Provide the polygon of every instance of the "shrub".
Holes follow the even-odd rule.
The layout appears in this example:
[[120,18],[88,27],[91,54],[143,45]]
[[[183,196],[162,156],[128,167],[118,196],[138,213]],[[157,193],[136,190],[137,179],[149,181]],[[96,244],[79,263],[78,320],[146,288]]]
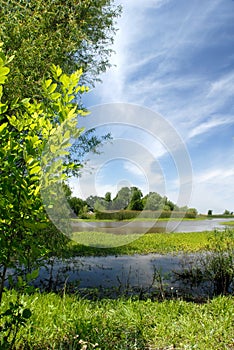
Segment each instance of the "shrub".
[[152,219],[165,218],[185,218],[183,217],[190,218],[195,218],[197,214],[198,213],[193,210],[188,210],[187,212],[173,211],[169,211],[165,210],[161,211],[154,211],[146,210],[142,211],[130,210],[108,211],[100,211],[96,210],[95,214],[95,218],[99,220],[119,220],[117,221],[125,220],[130,220],[140,216],[140,218]]

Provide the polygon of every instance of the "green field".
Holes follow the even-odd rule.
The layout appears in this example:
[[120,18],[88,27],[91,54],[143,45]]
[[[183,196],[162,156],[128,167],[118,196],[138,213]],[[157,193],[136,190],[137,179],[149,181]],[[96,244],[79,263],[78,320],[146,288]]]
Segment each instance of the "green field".
[[[67,349],[108,350],[117,349],[121,350],[132,349],[146,350],[181,349],[215,350],[228,349],[234,349],[234,326],[233,322],[234,306],[234,299],[229,297],[219,297],[204,304],[198,304],[175,300],[160,302],[147,300],[143,301],[128,299],[90,301],[73,296],[59,296],[51,293],[49,294],[34,294],[30,296],[22,295],[21,300],[25,306],[30,307],[32,314],[26,325],[22,327],[17,336],[17,349],[35,349],[40,350],[51,349],[58,350]],[[4,295],[2,309],[6,308],[10,301],[15,300],[15,294],[9,292]]]
[[221,225],[232,226],[234,226],[234,221],[227,221],[229,222],[225,221],[227,222],[222,222]]
[[[100,232],[84,232],[74,233],[74,238],[76,242],[71,242],[65,252],[65,256],[82,256],[80,255],[88,256],[117,255],[122,255],[158,253],[163,254],[181,252],[195,252],[208,249],[209,240],[213,237],[214,233],[205,231],[201,232],[181,233],[162,233],[138,235],[131,234],[129,235],[121,235],[107,234]],[[106,248],[105,249],[97,248],[101,246]],[[78,244],[82,242],[87,245]]]

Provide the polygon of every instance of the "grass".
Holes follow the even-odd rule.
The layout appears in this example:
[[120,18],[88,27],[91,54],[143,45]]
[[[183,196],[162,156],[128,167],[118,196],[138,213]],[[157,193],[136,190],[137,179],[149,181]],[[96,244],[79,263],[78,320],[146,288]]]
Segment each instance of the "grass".
[[[64,254],[66,257],[79,256],[95,256],[118,255],[125,255],[157,253],[163,254],[181,252],[196,252],[206,250],[209,240],[213,234],[212,232],[202,231],[204,232],[178,233],[163,233],[139,235],[129,234],[131,235],[119,235],[107,234],[100,232],[83,232],[75,233],[74,236],[76,242],[71,242],[66,249]],[[81,245],[82,242],[87,245]],[[99,248],[100,246],[106,249]]]
[[234,221],[227,221],[229,222],[225,221],[227,222],[222,222],[219,224],[229,226],[234,226]]
[[[140,350],[185,349],[214,350],[234,349],[234,333],[233,329],[234,299],[230,297],[218,297],[205,304],[198,304],[177,300],[164,301],[160,303],[149,300],[144,301],[128,299],[90,301],[74,296],[61,296],[50,293],[45,294],[34,294],[30,296],[25,295],[21,296],[21,300],[25,306],[31,309],[32,315],[25,326],[21,328],[17,338],[17,349],[33,349],[39,350],[51,349],[84,350],[96,349],[109,350],[116,349],[127,350],[136,349]],[[6,292],[2,304],[2,309],[6,309],[10,301],[15,301],[15,292]]]

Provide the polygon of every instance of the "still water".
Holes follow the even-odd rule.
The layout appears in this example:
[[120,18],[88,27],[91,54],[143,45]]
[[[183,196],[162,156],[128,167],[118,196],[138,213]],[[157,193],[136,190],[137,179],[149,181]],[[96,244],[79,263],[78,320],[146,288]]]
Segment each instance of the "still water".
[[[183,289],[183,292],[191,293],[191,287],[188,285],[183,285],[175,279],[175,272],[181,271],[182,267],[192,264],[199,254],[186,254],[179,253],[166,255],[156,254],[125,256],[87,257],[78,257],[62,260],[54,258],[49,261],[45,262],[44,266],[40,268],[39,276],[34,282],[35,286],[45,290],[49,285],[51,289],[58,290],[62,288],[66,285],[74,284],[76,290],[89,289],[114,289],[120,292],[126,290],[149,290],[156,287],[158,290],[162,286],[173,293]],[[74,231],[96,231],[109,232],[118,234],[126,231],[126,225],[129,230],[128,233],[136,233],[136,228],[138,229],[137,233],[146,232],[173,232],[197,232],[206,230],[210,231],[216,228],[220,229],[225,228],[219,223],[228,220],[218,219],[210,220],[173,222],[164,222],[154,223],[153,228],[151,222],[136,222],[129,223],[113,222],[75,223]],[[200,296],[201,291],[197,290]]]
[[77,222],[73,222],[72,224],[74,232],[91,231],[102,232],[116,234],[146,233],[169,232],[192,232],[211,231],[217,228],[221,229],[226,227],[220,224],[221,222],[233,220],[234,219],[207,219],[205,220],[200,220],[176,221],[146,221],[114,222],[87,222],[83,221]]

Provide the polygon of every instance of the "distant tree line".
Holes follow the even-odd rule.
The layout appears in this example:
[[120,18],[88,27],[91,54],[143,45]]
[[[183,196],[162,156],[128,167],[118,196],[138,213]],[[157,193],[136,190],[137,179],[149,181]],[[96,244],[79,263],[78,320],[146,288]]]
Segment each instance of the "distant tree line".
[[212,216],[213,217],[217,216],[218,217],[222,216],[227,217],[232,217],[233,215],[233,211],[230,211],[226,209],[224,210],[223,214],[219,214],[215,215],[213,214],[213,210],[209,209],[207,213],[208,216]]
[[[166,196],[162,196],[154,191],[144,196],[141,190],[135,186],[131,187],[125,187],[121,188],[113,199],[111,197],[111,193],[107,192],[104,197],[93,195],[90,196],[84,200],[76,197],[72,197],[72,193],[69,187],[65,185],[65,189],[69,204],[74,214],[81,218],[87,218],[89,212],[96,213],[96,216],[103,217],[100,213],[131,211],[139,212],[141,210],[167,213],[169,215],[163,214],[167,217],[176,212],[185,213],[187,217],[196,217],[198,211],[194,208],[188,208],[187,206],[181,207],[178,206],[167,198]],[[113,217],[121,215],[116,213]],[[129,213],[128,216],[134,215]]]

